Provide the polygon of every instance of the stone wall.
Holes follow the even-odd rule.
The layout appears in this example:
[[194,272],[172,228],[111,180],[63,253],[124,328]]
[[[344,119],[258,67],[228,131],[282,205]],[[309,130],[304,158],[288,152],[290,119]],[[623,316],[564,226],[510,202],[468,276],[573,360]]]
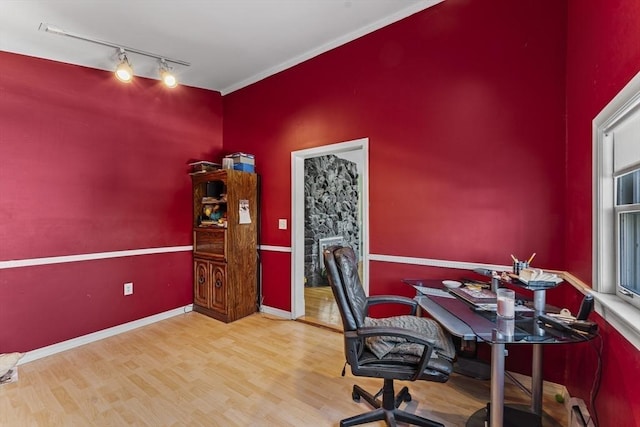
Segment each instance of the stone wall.
[[321,264],[319,243],[320,239],[336,237],[342,237],[345,244],[349,245],[359,254],[360,243],[358,174],[357,164],[333,155],[327,155],[305,160],[305,277],[307,286],[319,286],[328,284],[324,270]]

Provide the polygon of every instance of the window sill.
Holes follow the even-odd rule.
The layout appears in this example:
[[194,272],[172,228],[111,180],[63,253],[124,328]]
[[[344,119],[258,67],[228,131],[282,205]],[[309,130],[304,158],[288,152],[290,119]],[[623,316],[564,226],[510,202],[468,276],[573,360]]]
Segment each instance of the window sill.
[[565,281],[569,283],[584,294],[588,293],[593,295],[595,303],[594,311],[598,314],[608,323],[640,351],[640,310],[632,306],[616,295],[597,292],[593,290],[578,278],[567,272],[557,272],[562,276]]
[[607,294],[591,291],[590,292],[594,297],[595,303],[595,311],[640,351],[640,311],[617,296],[612,294]]

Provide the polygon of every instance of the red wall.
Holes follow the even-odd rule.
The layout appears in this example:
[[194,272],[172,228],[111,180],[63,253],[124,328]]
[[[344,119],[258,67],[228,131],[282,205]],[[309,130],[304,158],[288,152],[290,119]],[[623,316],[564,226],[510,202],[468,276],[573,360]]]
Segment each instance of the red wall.
[[[187,164],[190,159],[214,159],[222,152],[222,103],[220,93],[185,87],[165,91],[158,81],[140,78],[128,85],[120,84],[111,73],[7,53],[0,51],[0,62],[3,68],[0,74],[0,261],[185,245],[191,245],[191,212],[190,185]],[[0,352],[27,351],[188,304],[192,301],[192,270],[189,252],[173,253],[8,269],[0,269],[0,325]],[[134,281],[134,295],[124,298],[123,283]]]
[[[511,253],[523,258],[537,251],[536,264],[553,269],[564,265],[564,220],[565,56],[566,4],[555,1],[490,1],[450,0],[224,97],[224,149],[248,151],[256,154],[256,166],[263,183],[262,244],[290,246],[290,232],[277,229],[277,218],[290,218],[290,159],[291,151],[365,137],[369,137],[370,167],[370,253],[500,264],[509,263]],[[270,299],[272,307],[290,309],[290,260],[280,257],[272,263],[264,262],[264,295],[279,295]],[[392,292],[410,295],[412,291],[398,281],[406,275],[406,265],[371,263],[371,294]],[[375,273],[384,269],[384,278]]]
[[[629,81],[640,69],[640,0],[625,1],[568,0],[567,99],[567,212],[566,242],[570,242],[566,252],[566,268],[587,283],[592,283],[592,140],[592,120]],[[609,425],[640,426],[640,402],[636,397],[640,391],[640,360],[637,349],[606,323],[601,321],[601,332],[604,344],[602,359],[602,382],[596,403],[596,407],[601,426]],[[566,381],[572,393],[588,401],[597,367],[597,359],[593,350],[572,355],[566,375]]]
[[[557,0],[450,0],[222,98],[218,93],[186,87],[167,92],[154,81],[140,78],[130,85],[119,84],[110,73],[0,52],[0,261],[19,259],[190,244],[189,159],[216,159],[222,152],[244,151],[255,153],[262,180],[262,245],[290,246],[290,231],[277,229],[277,218],[291,218],[290,151],[365,137],[370,139],[370,253],[505,264],[511,252],[521,257],[537,251],[536,265],[567,270],[589,283],[591,277],[591,120],[640,68],[640,6],[638,1]],[[0,352],[30,350],[191,303],[191,254],[183,252],[0,270],[0,325]],[[602,384],[596,403],[601,425],[640,425],[637,398],[640,371],[637,350],[603,322],[602,331],[604,343]],[[596,364],[593,350],[545,354],[548,378],[566,384],[572,393],[588,401]],[[264,304],[290,311],[290,253],[263,252]],[[371,266],[371,292],[412,294],[398,279],[409,276],[448,277],[461,272],[374,262]],[[580,297],[567,286],[550,293],[549,301],[576,309]],[[134,297],[122,297],[122,283],[135,282]],[[224,151],[222,147],[224,102]]]
[[[564,223],[565,53],[566,7],[562,2],[512,1],[475,2],[450,0],[223,98],[225,149],[254,152],[263,184],[262,244],[290,246],[290,232],[277,229],[277,219],[290,217],[290,151],[365,137],[370,140],[370,253],[498,264],[509,264],[511,252],[522,258],[537,251],[536,265],[559,269],[564,263]],[[399,281],[404,277],[453,278],[469,273],[375,262],[370,265],[370,292],[412,295],[412,290]],[[290,311],[290,257],[279,256],[263,261],[263,289],[266,305]],[[530,349],[509,359],[507,367],[528,373]],[[560,381],[563,367],[550,362],[546,377]],[[549,349],[547,359],[563,362],[563,349]]]
[[[225,149],[255,152],[257,168],[263,179],[262,244],[290,246],[291,233],[277,229],[277,219],[290,217],[290,151],[365,137],[370,139],[370,253],[488,263],[508,263],[510,252],[522,257],[537,251],[536,266],[568,270],[589,283],[591,274],[591,119],[639,69],[640,17],[638,1],[490,1],[448,0],[435,7],[224,97]],[[602,385],[596,404],[601,425],[640,425],[640,412],[636,396],[640,382],[637,350],[606,324],[601,325],[605,346]],[[562,346],[545,350],[545,378],[566,384],[571,393],[588,401],[597,367],[595,352],[588,344],[570,351]],[[398,279],[409,276],[451,277],[461,272],[372,262],[370,292],[412,294]],[[265,301],[270,294],[270,305],[287,311],[290,307],[290,262],[281,255],[263,264]],[[576,311],[582,296],[568,285],[549,293],[547,301]],[[507,364],[521,363],[513,353]]]

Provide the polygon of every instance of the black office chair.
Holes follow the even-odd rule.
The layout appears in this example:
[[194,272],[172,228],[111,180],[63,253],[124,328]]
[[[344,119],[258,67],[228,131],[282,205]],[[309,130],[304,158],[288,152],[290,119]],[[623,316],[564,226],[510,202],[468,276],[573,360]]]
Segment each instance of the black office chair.
[[[446,382],[453,369],[452,361],[455,356],[455,350],[450,338],[433,320],[416,317],[417,303],[410,298],[399,296],[366,296],[358,275],[356,255],[350,247],[333,246],[326,249],[323,254],[330,284],[341,314],[344,330],[346,360],[355,376],[383,378],[383,387],[375,396],[355,384],[351,397],[358,402],[362,396],[375,410],[345,419],[340,422],[341,427],[353,426],[385,419],[388,426],[396,426],[396,420],[420,426],[441,427],[445,425],[399,409],[399,404],[412,400],[408,388],[404,387],[398,394],[394,394],[394,380],[419,380]],[[411,307],[411,316],[398,316],[381,319],[371,319],[367,317],[369,307],[385,303],[405,304]],[[402,327],[386,325],[408,325],[416,329],[414,323],[425,323],[430,331],[430,336]],[[439,357],[431,358],[434,351]],[[382,403],[377,397],[382,393]],[[385,349],[380,351],[380,343]]]

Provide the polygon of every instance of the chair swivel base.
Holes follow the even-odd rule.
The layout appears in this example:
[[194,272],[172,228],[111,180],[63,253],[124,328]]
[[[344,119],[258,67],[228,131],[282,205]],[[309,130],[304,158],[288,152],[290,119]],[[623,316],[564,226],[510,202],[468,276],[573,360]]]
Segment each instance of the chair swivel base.
[[352,397],[354,401],[359,401],[361,397],[376,409],[372,411],[345,419],[340,422],[340,427],[347,427],[359,425],[376,421],[384,420],[388,427],[396,427],[396,422],[401,422],[424,427],[444,427],[444,424],[433,421],[399,409],[399,405],[403,402],[407,402],[411,401],[411,396],[407,387],[403,387],[396,396],[394,392],[393,380],[389,379],[385,379],[382,391],[382,403],[377,397],[380,393],[373,395],[357,385],[353,386]]

